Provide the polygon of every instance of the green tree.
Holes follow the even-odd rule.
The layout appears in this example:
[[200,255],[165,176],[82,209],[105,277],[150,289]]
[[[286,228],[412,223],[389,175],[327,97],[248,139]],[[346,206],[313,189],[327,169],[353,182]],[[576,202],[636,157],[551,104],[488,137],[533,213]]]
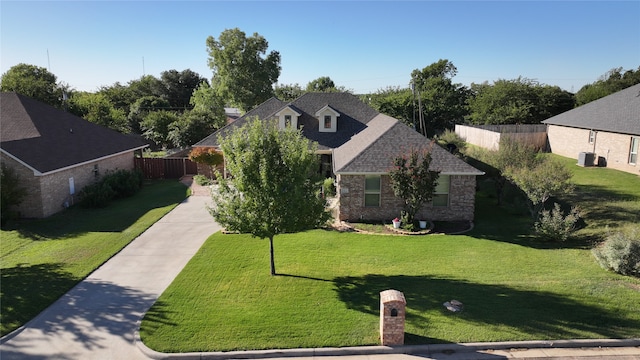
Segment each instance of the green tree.
[[[432,159],[430,150],[419,150],[413,149],[407,157],[405,154],[397,156],[394,160],[394,168],[389,173],[392,188],[395,195],[404,201],[402,217],[402,221],[407,225],[413,227],[415,215],[422,208],[423,204],[431,200],[435,190],[439,176],[439,171],[428,170]],[[430,146],[435,146],[432,142]]]
[[307,92],[297,83],[295,84],[276,84],[274,92],[275,97],[283,101],[290,102],[296,99],[302,95]]
[[23,63],[21,63],[12,67],[2,75],[0,82],[0,91],[5,92],[15,92],[38,100],[56,107],[60,107],[62,98],[62,92],[58,85],[56,76],[50,72],[45,68]]
[[105,95],[101,93],[78,92],[72,95],[68,102],[68,111],[93,123],[104,126],[123,133],[128,133],[129,129],[125,113],[122,109],[116,109]]
[[149,112],[140,123],[142,134],[145,138],[165,148],[173,145],[169,138],[169,128],[173,123],[178,121],[179,117],[175,112],[161,110],[157,111]]
[[550,197],[572,192],[573,186],[570,181],[572,176],[571,173],[561,162],[546,158],[533,167],[522,166],[518,167],[510,167],[505,172],[506,177],[522,190],[529,200],[529,209],[531,216],[534,220],[538,220],[541,213]]
[[174,70],[162,71],[160,79],[162,86],[162,98],[166,100],[169,103],[172,110],[179,111],[190,109],[190,100],[194,91],[203,82],[208,83],[207,79],[202,77],[188,68],[180,72]]
[[209,112],[196,110],[192,110],[182,114],[177,121],[175,121],[169,125],[169,130],[168,139],[174,146],[184,148],[194,144],[206,137],[218,129],[215,122],[212,121]]
[[417,127],[418,131],[426,136],[431,137],[447,129],[453,129],[456,123],[462,123],[468,112],[466,106],[466,102],[468,95],[468,90],[461,84],[453,83],[453,78],[457,73],[457,68],[448,60],[442,59],[420,70],[416,68],[411,74],[411,78],[420,101],[417,103],[423,107],[418,111],[422,111],[424,122]]
[[273,86],[277,81],[281,71],[280,62],[280,54],[276,51],[272,51],[264,57],[261,56],[267,53],[268,43],[264,37],[255,32],[250,38],[238,28],[224,30],[220,35],[219,39],[209,36],[206,41],[209,55],[208,65],[213,71],[212,85],[224,99],[228,100],[232,105],[246,111],[265,101],[273,96]]
[[337,87],[331,78],[327,76],[323,76],[309,82],[306,87],[306,92],[348,92],[344,87]]
[[163,110],[169,110],[171,107],[168,101],[158,96],[150,95],[152,96],[143,96],[137,99],[130,107],[128,117],[127,117],[129,126],[132,132],[138,134],[142,133],[141,123],[146,116],[151,112]]
[[640,67],[634,71],[633,69],[624,71],[622,67],[618,67],[610,70],[599,78],[596,82],[583,86],[575,95],[577,105],[579,106],[598,99],[639,83],[640,83]]
[[207,114],[215,129],[218,129],[222,127],[226,124],[226,116],[224,108],[225,106],[224,99],[220,97],[212,87],[206,82],[202,82],[193,92],[190,99],[190,104],[194,111]]
[[471,89],[473,94],[468,101],[469,114],[468,121],[474,124],[536,124],[548,118],[569,110],[574,107],[573,95],[554,86],[542,85],[535,81],[520,77],[513,80],[496,80],[492,86],[487,83],[479,84],[472,84]]
[[269,239],[270,247],[270,275],[276,275],[273,240],[277,234],[298,232],[326,224],[329,215],[325,210],[325,201],[318,195],[322,179],[318,176],[319,160],[315,152],[318,145],[303,137],[300,130],[288,128],[280,131],[274,122],[267,123],[254,119],[225,138],[220,139],[221,148],[225,157],[226,170],[232,176],[228,179],[220,179],[220,192],[213,195],[215,207],[209,209],[216,221],[231,231],[245,232],[262,239]]
[[0,225],[2,226],[6,225],[7,221],[15,217],[18,215],[14,209],[14,207],[19,205],[23,201],[27,194],[27,189],[21,186],[22,182],[21,180],[14,170],[10,168],[3,162],[0,166],[0,210],[1,208],[0,217]]
[[389,87],[379,90],[373,94],[363,96],[363,101],[367,103],[376,110],[380,112],[393,117],[399,120],[413,128],[416,128],[416,122],[417,116],[415,111],[413,95],[410,88]]

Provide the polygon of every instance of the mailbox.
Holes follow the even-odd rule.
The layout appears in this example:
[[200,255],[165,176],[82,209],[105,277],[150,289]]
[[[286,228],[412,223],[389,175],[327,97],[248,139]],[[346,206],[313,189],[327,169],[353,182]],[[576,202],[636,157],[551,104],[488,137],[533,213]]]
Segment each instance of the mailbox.
[[382,345],[386,346],[399,345],[404,345],[404,334],[406,311],[406,301],[403,293],[396,290],[385,290],[380,293],[380,336]]

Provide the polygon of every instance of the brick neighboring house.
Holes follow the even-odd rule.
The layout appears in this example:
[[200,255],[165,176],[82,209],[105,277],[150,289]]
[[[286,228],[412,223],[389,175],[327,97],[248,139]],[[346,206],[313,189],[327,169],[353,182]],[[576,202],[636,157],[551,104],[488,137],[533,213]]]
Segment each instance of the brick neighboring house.
[[[321,156],[321,171],[326,177],[335,176],[338,193],[337,215],[340,220],[389,220],[400,216],[401,201],[394,196],[389,184],[388,170],[392,167],[394,157],[413,148],[428,147],[431,141],[392,117],[381,114],[350,93],[307,93],[289,103],[272,98],[247,113],[243,116],[197,143],[193,147],[219,147],[218,136],[225,136],[254,117],[263,120],[277,120],[280,127],[292,126],[301,129],[303,136],[318,143],[318,152]],[[432,149],[432,168],[442,171],[438,192],[433,204],[426,205],[421,217],[432,220],[473,220],[474,214],[476,176],[484,174],[435,144]]]
[[94,182],[107,172],[119,169],[130,170],[134,168],[134,153],[147,146],[141,140],[124,135],[33,99],[14,93],[0,93],[1,162],[14,171],[19,177],[23,187],[27,189],[27,196],[17,209],[22,217],[41,218],[54,214],[73,204],[79,191],[85,186]]
[[555,116],[542,122],[548,126],[547,133],[549,150],[553,153],[572,158],[579,158],[580,153],[592,153],[595,164],[588,163],[584,165],[600,165],[640,175],[640,159],[638,155],[640,148],[640,83],[628,88]]

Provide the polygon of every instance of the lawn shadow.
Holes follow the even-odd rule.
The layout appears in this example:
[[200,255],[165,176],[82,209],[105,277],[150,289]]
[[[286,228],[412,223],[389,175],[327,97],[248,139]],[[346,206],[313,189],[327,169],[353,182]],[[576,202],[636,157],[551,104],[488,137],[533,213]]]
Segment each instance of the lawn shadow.
[[[139,325],[139,321],[145,313],[155,303],[155,310],[147,314],[146,321],[151,322],[151,328],[156,324],[165,324],[174,325],[167,320],[171,312],[163,303],[156,302],[157,295],[143,292],[133,288],[120,286],[113,283],[89,278],[83,281],[61,297],[39,315],[25,325],[26,328],[39,330],[43,334],[64,338],[69,342],[90,351],[107,348],[111,344],[102,334],[107,333],[124,339],[130,343],[134,343],[134,335]],[[20,336],[22,331],[18,330],[3,338],[3,351],[20,354],[30,348],[28,337],[24,338]],[[69,349],[69,353],[73,353],[73,349]],[[54,270],[51,275],[56,274]],[[3,292],[5,284],[3,281]]]
[[[561,339],[583,337],[585,332],[589,333],[598,338],[627,338],[640,327],[640,322],[596,306],[586,305],[554,293],[522,290],[500,285],[478,284],[456,279],[427,276],[407,276],[401,275],[391,276],[372,274],[358,277],[339,277],[334,280],[336,292],[339,298],[348,308],[370,314],[379,315],[380,291],[395,289],[403,292],[407,302],[407,326],[420,329],[428,328],[430,319],[428,314],[434,312],[444,315],[457,317],[457,321],[481,325],[500,325],[515,329],[539,339]],[[460,313],[452,313],[444,308],[443,303],[453,299],[461,301],[464,305],[464,310]],[[430,338],[413,334],[406,343],[433,341]]]
[[36,241],[73,238],[89,232],[122,232],[151,210],[179,203],[185,199],[187,189],[183,183],[164,180],[162,181],[155,181],[145,186],[132,197],[115,200],[103,208],[83,208],[77,204],[68,209],[43,219],[25,219],[12,221],[4,230],[13,230],[18,231],[21,237]]

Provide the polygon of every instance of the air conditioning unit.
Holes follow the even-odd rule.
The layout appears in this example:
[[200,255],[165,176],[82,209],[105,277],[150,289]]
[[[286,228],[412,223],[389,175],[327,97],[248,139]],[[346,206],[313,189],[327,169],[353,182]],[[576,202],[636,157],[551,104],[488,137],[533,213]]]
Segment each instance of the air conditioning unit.
[[587,167],[594,166],[594,164],[595,154],[591,152],[580,152],[578,158],[578,165],[580,166]]

